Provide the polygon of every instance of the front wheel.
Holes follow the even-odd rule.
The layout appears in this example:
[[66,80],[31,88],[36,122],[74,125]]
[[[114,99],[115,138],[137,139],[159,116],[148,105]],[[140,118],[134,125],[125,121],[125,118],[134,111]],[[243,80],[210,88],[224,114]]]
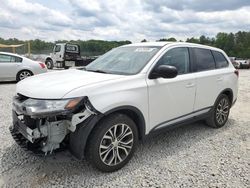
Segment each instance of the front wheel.
[[54,65],[53,66],[53,61],[49,59],[48,61],[47,59],[45,63],[48,69],[53,69]]
[[214,105],[212,113],[210,117],[206,119],[206,123],[211,127],[215,128],[219,128],[224,126],[228,119],[228,118],[230,111],[231,104],[229,99],[227,95],[223,94],[221,94],[218,98]]
[[138,141],[138,133],[137,128],[134,122],[127,116],[123,114],[114,114],[109,116],[100,122],[95,129],[91,135],[87,145],[86,152],[86,157],[94,167],[102,171],[107,172],[112,172],[117,170],[121,168],[128,163],[131,158],[133,154]]

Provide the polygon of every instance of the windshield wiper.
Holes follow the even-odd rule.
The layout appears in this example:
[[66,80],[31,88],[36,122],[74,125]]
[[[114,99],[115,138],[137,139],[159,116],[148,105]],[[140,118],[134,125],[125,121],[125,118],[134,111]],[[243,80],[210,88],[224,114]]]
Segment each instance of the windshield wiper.
[[99,73],[103,73],[107,74],[108,72],[102,70],[98,70],[86,69],[86,71],[96,72]]

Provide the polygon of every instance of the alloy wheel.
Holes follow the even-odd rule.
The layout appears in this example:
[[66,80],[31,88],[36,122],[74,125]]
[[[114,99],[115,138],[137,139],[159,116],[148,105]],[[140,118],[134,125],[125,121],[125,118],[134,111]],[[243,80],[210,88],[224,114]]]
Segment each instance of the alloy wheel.
[[220,124],[224,124],[227,119],[229,114],[229,110],[230,108],[228,100],[226,98],[222,98],[217,107],[216,112],[216,121]]
[[99,147],[99,155],[103,163],[104,163],[109,166],[114,166],[124,161],[130,153],[134,143],[134,138],[132,130],[128,125],[124,124],[117,124],[113,126],[104,134]]
[[22,71],[19,76],[19,79],[22,80],[32,75],[31,74],[29,71]]

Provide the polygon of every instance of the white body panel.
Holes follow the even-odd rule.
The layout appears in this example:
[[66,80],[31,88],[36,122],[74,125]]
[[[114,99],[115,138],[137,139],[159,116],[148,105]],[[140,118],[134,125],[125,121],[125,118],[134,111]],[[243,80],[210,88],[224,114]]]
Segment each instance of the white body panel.
[[38,62],[32,60],[25,57],[20,56],[16,54],[1,52],[0,53],[0,54],[12,56],[18,57],[22,58],[22,62],[0,62],[0,81],[15,80],[18,73],[19,72],[23,70],[27,70],[31,71],[34,75],[43,73],[47,72],[47,69],[40,66]]
[[[227,68],[219,69],[211,71],[207,71],[195,73],[194,74],[196,81],[197,86],[196,91],[196,98],[194,107],[194,111],[204,108],[213,106],[215,101],[218,96],[223,90],[227,88],[230,88],[234,91],[232,92],[237,94],[237,87],[236,89],[237,83],[237,78],[235,74],[234,73],[234,69],[233,67],[229,67]],[[237,96],[235,94],[233,100],[235,100]]]
[[[227,88],[232,89],[234,101],[237,97],[238,83],[238,78],[234,72],[235,70],[228,58],[229,66],[225,68],[193,73],[183,74],[171,79],[166,79],[160,78],[151,80],[147,77],[160,56],[169,49],[176,47],[198,47],[224,52],[218,49],[210,47],[205,47],[200,45],[184,43],[162,43],[151,43],[131,44],[134,45],[143,46],[147,45],[152,46],[156,45],[164,47],[151,59],[141,72],[135,75],[127,76],[89,72],[78,70],[70,70],[40,75],[32,77],[20,82],[17,86],[17,93],[33,98],[46,99],[56,99],[80,97],[87,96],[94,107],[102,113],[104,113],[115,108],[123,106],[131,106],[140,110],[144,117],[146,126],[146,134],[157,125],[168,125],[167,121],[175,122],[177,117],[181,117],[180,120],[187,118],[207,112],[204,108],[211,107],[220,93]],[[188,115],[183,119],[182,115]],[[198,109],[202,111],[197,112]],[[197,114],[192,114],[194,112]]]
[[152,128],[156,125],[158,125],[164,122],[193,112],[193,107],[195,99],[195,80],[192,74],[187,74],[185,75],[180,75],[175,78],[171,79],[162,79],[164,78],[157,79],[147,80],[148,85],[149,101],[149,107],[150,127]]
[[17,88],[17,93],[21,93],[26,96],[34,98],[47,99],[51,99],[72,98],[73,94],[71,94],[74,90],[81,89],[81,91],[77,97],[86,95],[86,88],[88,85],[99,84],[106,81],[120,78],[125,76],[107,74],[103,74],[83,71],[74,69],[67,70],[58,72],[51,72],[44,74],[38,75],[31,78],[28,78],[18,83]]

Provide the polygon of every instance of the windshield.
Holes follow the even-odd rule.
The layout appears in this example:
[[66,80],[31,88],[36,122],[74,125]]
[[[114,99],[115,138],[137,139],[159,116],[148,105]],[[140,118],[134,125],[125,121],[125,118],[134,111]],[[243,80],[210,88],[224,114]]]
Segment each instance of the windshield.
[[86,65],[86,70],[89,71],[100,72],[105,73],[118,74],[127,75],[131,75],[139,73],[152,57],[159,51],[160,47],[158,45],[157,47],[153,46],[130,46],[126,47],[122,47],[116,48],[108,52],[97,59],[91,63],[87,66]]

